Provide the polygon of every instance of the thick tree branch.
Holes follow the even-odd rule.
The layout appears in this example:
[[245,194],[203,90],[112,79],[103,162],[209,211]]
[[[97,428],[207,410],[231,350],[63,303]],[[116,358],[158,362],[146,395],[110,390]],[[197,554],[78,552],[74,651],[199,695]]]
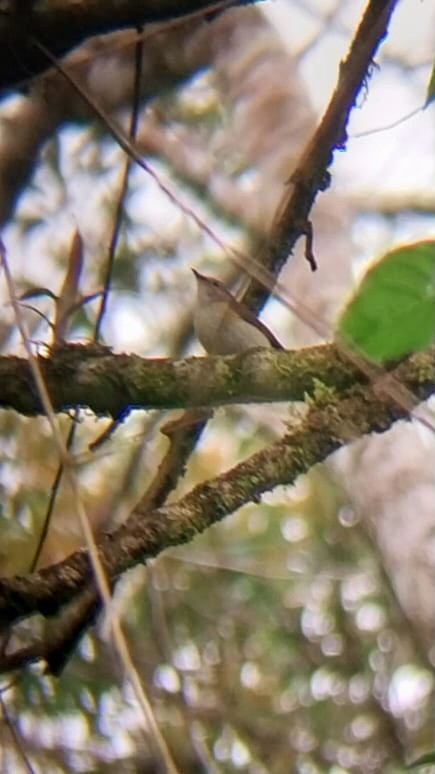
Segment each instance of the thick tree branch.
[[[144,359],[134,355],[115,355],[108,348],[98,345],[67,345],[54,349],[51,358],[39,358],[39,362],[55,411],[64,411],[77,406],[88,407],[97,415],[109,415],[115,418],[123,417],[130,409],[211,407],[239,403],[256,403],[304,400],[305,396],[312,393],[319,382],[339,393],[358,382],[365,382],[371,367],[365,369],[362,359],[360,369],[333,344],[290,351],[286,350],[256,349],[238,356],[197,358],[193,357],[180,360],[162,359]],[[27,360],[16,357],[2,357],[0,361],[0,407],[13,409],[25,415],[38,415],[44,413]],[[425,369],[425,381],[435,384],[435,369],[432,349],[409,358],[409,364],[418,363]],[[385,371],[379,370],[379,379]],[[372,370],[375,379],[378,371]]]
[[231,5],[243,5],[249,0],[223,0],[219,2],[207,0],[131,0],[59,0],[48,3],[26,3],[29,9],[21,12],[3,12],[0,16],[0,90],[17,86],[50,67],[50,63],[41,51],[36,48],[33,41],[38,40],[55,56],[60,58],[90,37],[122,29],[147,25],[199,13],[215,15]]
[[[39,357],[39,362],[55,411],[63,411],[76,406],[88,407],[98,415],[109,415],[116,418],[121,417],[132,408],[189,408],[243,403],[303,400],[306,393],[312,392],[318,380],[339,391],[364,378],[358,369],[344,357],[334,345],[320,346],[292,351],[265,350],[252,350],[239,356],[198,358],[192,357],[180,360],[160,359],[144,359],[134,355],[115,355],[108,348],[97,345],[69,345],[54,349],[51,358]],[[44,413],[27,360],[16,357],[2,357],[0,361],[0,407],[11,408],[25,415],[36,415]]]

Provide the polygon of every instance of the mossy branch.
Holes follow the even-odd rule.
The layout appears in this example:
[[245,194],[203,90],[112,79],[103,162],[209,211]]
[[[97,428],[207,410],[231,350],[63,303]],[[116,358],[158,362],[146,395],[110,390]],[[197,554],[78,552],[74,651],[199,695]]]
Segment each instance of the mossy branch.
[[[300,475],[352,440],[371,432],[385,432],[397,419],[409,417],[410,411],[391,396],[385,384],[359,384],[339,395],[325,394],[317,400],[312,401],[307,415],[300,425],[282,438],[222,475],[199,485],[179,501],[145,512],[136,508],[123,526],[114,532],[103,536],[99,543],[100,557],[112,582],[128,568],[156,556],[166,548],[187,542],[249,501],[257,501],[263,493],[279,485],[290,485]],[[4,625],[10,625],[14,620],[36,612],[52,616],[84,590],[92,582],[92,572],[87,552],[81,549],[59,563],[28,576],[0,580],[0,619]],[[434,358],[431,352],[413,356],[396,368],[389,378],[402,387],[413,391],[416,401],[425,398],[434,391]],[[10,668],[7,655],[2,657],[0,667],[4,670]]]
[[[291,351],[267,349],[252,350],[238,356],[173,359],[146,359],[133,355],[115,355],[107,348],[100,346],[67,345],[54,349],[50,358],[39,357],[39,362],[54,409],[59,412],[78,406],[90,408],[97,416],[123,417],[132,409],[159,409],[209,407],[241,403],[257,403],[301,400],[318,389],[319,382],[339,393],[357,383],[366,383],[368,372],[361,360],[361,368],[343,354],[337,346],[330,344]],[[2,357],[0,361],[0,407],[12,409],[24,415],[40,415],[43,411],[27,361],[17,357]],[[420,388],[435,384],[435,371],[433,350],[411,356],[404,365],[404,378],[418,370],[423,381],[413,379],[413,387],[420,396]]]

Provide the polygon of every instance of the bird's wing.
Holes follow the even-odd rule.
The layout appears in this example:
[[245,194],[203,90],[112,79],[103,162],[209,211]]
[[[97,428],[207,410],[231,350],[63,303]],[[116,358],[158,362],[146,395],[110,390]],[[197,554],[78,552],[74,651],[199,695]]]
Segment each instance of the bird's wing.
[[279,349],[283,349],[283,346],[269,329],[261,321],[246,305],[241,302],[239,302],[243,308],[243,315],[247,321],[254,325],[256,324],[269,341],[272,347]]

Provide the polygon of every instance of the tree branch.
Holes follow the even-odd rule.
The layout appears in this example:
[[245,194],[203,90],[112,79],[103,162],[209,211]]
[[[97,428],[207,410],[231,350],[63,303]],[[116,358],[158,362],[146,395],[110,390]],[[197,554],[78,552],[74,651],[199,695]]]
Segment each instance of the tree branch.
[[92,36],[109,33],[115,30],[147,25],[199,13],[215,15],[231,5],[245,5],[249,0],[223,0],[219,2],[207,0],[145,0],[139,3],[135,0],[58,0],[40,5],[28,2],[29,10],[4,12],[0,16],[0,90],[18,86],[47,69],[51,64],[43,53],[35,47],[33,40],[39,41],[55,56],[60,58],[73,48]]
[[[408,417],[409,411],[399,405],[378,385],[357,385],[342,396],[327,397],[312,404],[307,416],[298,428],[225,473],[196,487],[181,500],[147,512],[136,509],[123,525],[113,533],[103,535],[98,544],[102,562],[111,581],[134,565],[157,555],[166,548],[187,542],[249,501],[257,501],[263,493],[279,485],[292,484],[298,476],[325,459],[334,451],[360,436],[372,432],[384,432],[398,419]],[[36,612],[46,615],[55,614],[93,581],[87,552],[81,549],[59,563],[27,576],[0,580],[0,622],[7,627],[18,619]],[[418,401],[427,398],[434,390],[434,353],[423,353],[411,357],[394,371],[390,378],[414,393]],[[7,670],[11,656],[6,655],[0,661],[0,669]]]
[[[239,356],[190,358],[180,360],[162,359],[144,359],[135,355],[113,354],[109,348],[98,345],[68,345],[55,348],[50,358],[39,357],[39,362],[55,411],[64,411],[76,406],[88,407],[98,415],[109,415],[115,418],[121,417],[133,408],[189,408],[243,403],[304,400],[305,394],[313,391],[318,380],[339,391],[364,378],[357,368],[342,355],[334,345],[320,346],[292,351],[266,349],[252,350]],[[12,408],[25,415],[40,415],[43,410],[27,360],[11,356],[0,358],[0,408]]]
[[[67,345],[55,348],[50,358],[38,358],[42,373],[55,410],[59,412],[78,406],[90,408],[95,414],[121,418],[132,409],[212,407],[231,404],[305,400],[306,395],[314,392],[319,382],[337,392],[341,392],[354,384],[367,381],[366,373],[372,372],[375,379],[378,371],[361,359],[361,368],[356,365],[333,344],[293,350],[256,349],[237,356],[199,358],[191,357],[182,360],[160,359],[144,359],[136,355],[114,354],[106,347],[98,345]],[[40,415],[43,410],[27,360],[11,356],[0,358],[0,407],[13,409],[25,415]],[[419,363],[424,370],[425,381],[435,385],[435,369],[432,349],[409,357],[409,364]],[[379,378],[385,373],[379,370]]]
[[[306,255],[312,265],[314,258],[308,240],[311,230],[309,216],[318,193],[327,189],[330,181],[329,167],[336,149],[344,150],[347,139],[346,128],[350,113],[362,88],[368,77],[373,60],[381,41],[385,37],[390,19],[398,0],[370,0],[352,43],[346,60],[341,63],[337,85],[322,120],[306,148],[297,167],[288,182],[291,187],[289,193],[285,193],[268,240],[256,257],[255,261],[276,277],[301,236],[307,236]],[[261,309],[270,293],[253,278],[243,300],[253,309]]]

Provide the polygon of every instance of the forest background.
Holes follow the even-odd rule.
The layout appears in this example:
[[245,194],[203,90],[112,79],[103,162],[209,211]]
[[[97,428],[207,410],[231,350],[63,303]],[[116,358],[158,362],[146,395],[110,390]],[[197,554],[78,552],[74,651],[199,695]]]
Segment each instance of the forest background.
[[[431,74],[434,57],[435,11],[431,3],[285,0],[227,7],[230,3],[110,2],[9,3],[1,12],[0,198],[2,279],[0,414],[0,605],[2,628],[1,771],[172,772],[397,772],[426,752],[433,763],[434,565],[434,420],[430,402],[415,408],[433,393],[435,155]],[[253,352],[233,359],[205,358],[191,330],[195,291],[191,267],[221,278],[256,311],[284,344],[286,352]],[[363,308],[348,306],[366,270],[377,261],[386,271],[363,296]],[[355,310],[355,341],[337,324],[346,306]]]

